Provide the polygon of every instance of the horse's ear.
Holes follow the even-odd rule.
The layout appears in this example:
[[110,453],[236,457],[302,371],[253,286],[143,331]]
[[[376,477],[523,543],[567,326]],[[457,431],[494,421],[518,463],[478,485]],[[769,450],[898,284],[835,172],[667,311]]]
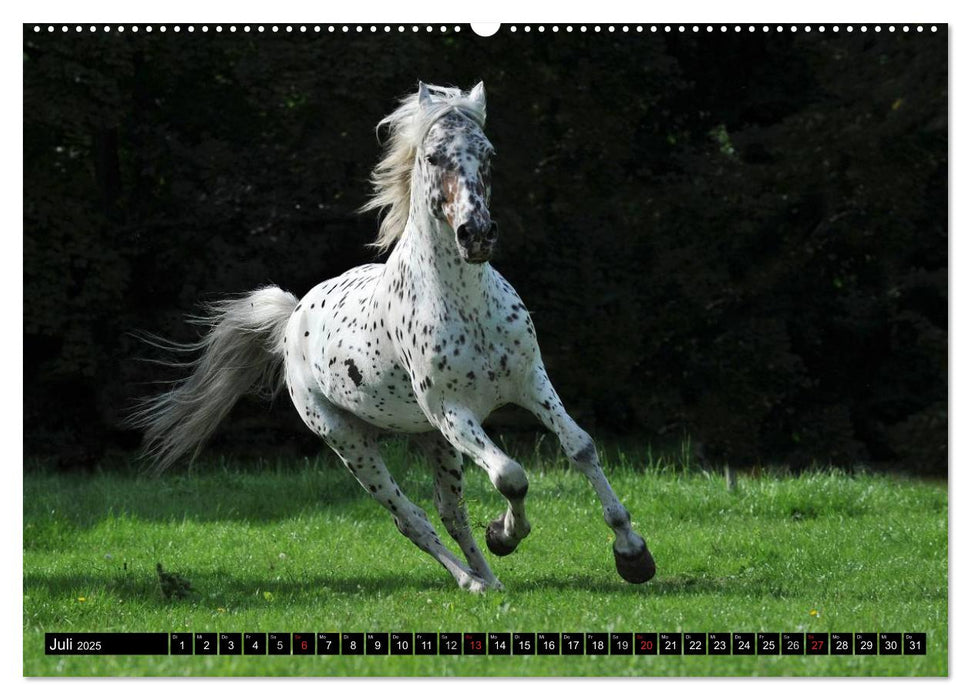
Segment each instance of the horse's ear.
[[484,83],[481,81],[476,85],[475,85],[469,93],[469,99],[475,102],[484,112],[486,105],[486,99]]
[[426,85],[421,81],[419,82],[418,97],[419,105],[421,109],[428,109],[431,105],[432,101],[430,93]]

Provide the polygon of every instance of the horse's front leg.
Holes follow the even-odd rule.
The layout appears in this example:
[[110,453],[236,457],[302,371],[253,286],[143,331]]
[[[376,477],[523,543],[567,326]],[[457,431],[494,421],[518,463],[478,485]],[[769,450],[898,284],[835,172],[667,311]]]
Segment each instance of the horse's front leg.
[[520,404],[535,415],[547,428],[556,434],[566,454],[587,477],[597,494],[602,505],[604,521],[615,532],[615,542],[613,548],[617,570],[624,579],[632,583],[642,583],[651,579],[655,573],[655,562],[642,537],[631,528],[629,513],[620,502],[606,478],[600,465],[595,445],[589,435],[576,424],[566,411],[548,377],[544,367],[540,365],[534,371],[524,387],[524,393]]
[[435,419],[440,431],[448,442],[486,471],[493,485],[508,502],[508,507],[505,513],[491,522],[486,529],[486,543],[492,553],[498,556],[510,555],[530,531],[530,525],[526,517],[524,502],[528,487],[528,481],[523,467],[500,450],[491,440],[473,414],[463,407],[445,405]]

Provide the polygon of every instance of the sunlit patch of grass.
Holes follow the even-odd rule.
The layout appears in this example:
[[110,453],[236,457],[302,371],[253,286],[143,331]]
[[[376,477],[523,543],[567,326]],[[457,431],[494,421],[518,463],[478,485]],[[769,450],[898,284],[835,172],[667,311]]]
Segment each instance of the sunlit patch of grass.
[[[489,559],[507,591],[477,597],[458,590],[443,569],[399,535],[389,517],[331,460],[258,464],[216,460],[154,479],[126,469],[83,475],[54,474],[32,464],[24,479],[24,672],[28,675],[840,675],[945,675],[947,671],[947,484],[824,470],[797,476],[738,475],[731,490],[721,474],[707,473],[666,458],[607,450],[604,463],[611,481],[658,560],[658,577],[644,586],[627,585],[614,572],[609,532],[589,484],[547,445],[515,453],[531,474],[528,509],[533,532],[513,556]],[[928,633],[928,655],[900,657],[395,657],[50,657],[43,654],[43,633],[54,631],[913,631]],[[387,449],[388,464],[406,493],[430,514],[434,513],[432,477],[425,464],[397,442]],[[467,466],[467,501],[476,533],[503,508],[503,501],[479,470]],[[156,564],[192,582],[185,597],[163,594]]]

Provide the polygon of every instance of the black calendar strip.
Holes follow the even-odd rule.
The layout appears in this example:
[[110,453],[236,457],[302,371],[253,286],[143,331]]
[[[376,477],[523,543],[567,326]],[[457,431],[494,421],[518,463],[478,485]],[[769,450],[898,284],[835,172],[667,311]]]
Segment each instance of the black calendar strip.
[[691,656],[809,656],[848,655],[869,656],[926,655],[927,634],[912,632],[731,632],[319,632],[208,632],[180,633],[45,633],[45,651],[46,655],[206,655],[237,656],[310,655],[314,656],[345,655],[384,657],[393,656],[521,656],[526,655],[647,656],[668,655]]

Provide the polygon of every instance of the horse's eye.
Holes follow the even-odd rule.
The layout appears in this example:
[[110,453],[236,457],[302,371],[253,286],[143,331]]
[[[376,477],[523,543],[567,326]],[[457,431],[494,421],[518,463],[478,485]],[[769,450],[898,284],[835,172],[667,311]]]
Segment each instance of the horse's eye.
[[425,159],[428,164],[432,166],[438,166],[440,162],[438,155],[434,153],[425,156]]

